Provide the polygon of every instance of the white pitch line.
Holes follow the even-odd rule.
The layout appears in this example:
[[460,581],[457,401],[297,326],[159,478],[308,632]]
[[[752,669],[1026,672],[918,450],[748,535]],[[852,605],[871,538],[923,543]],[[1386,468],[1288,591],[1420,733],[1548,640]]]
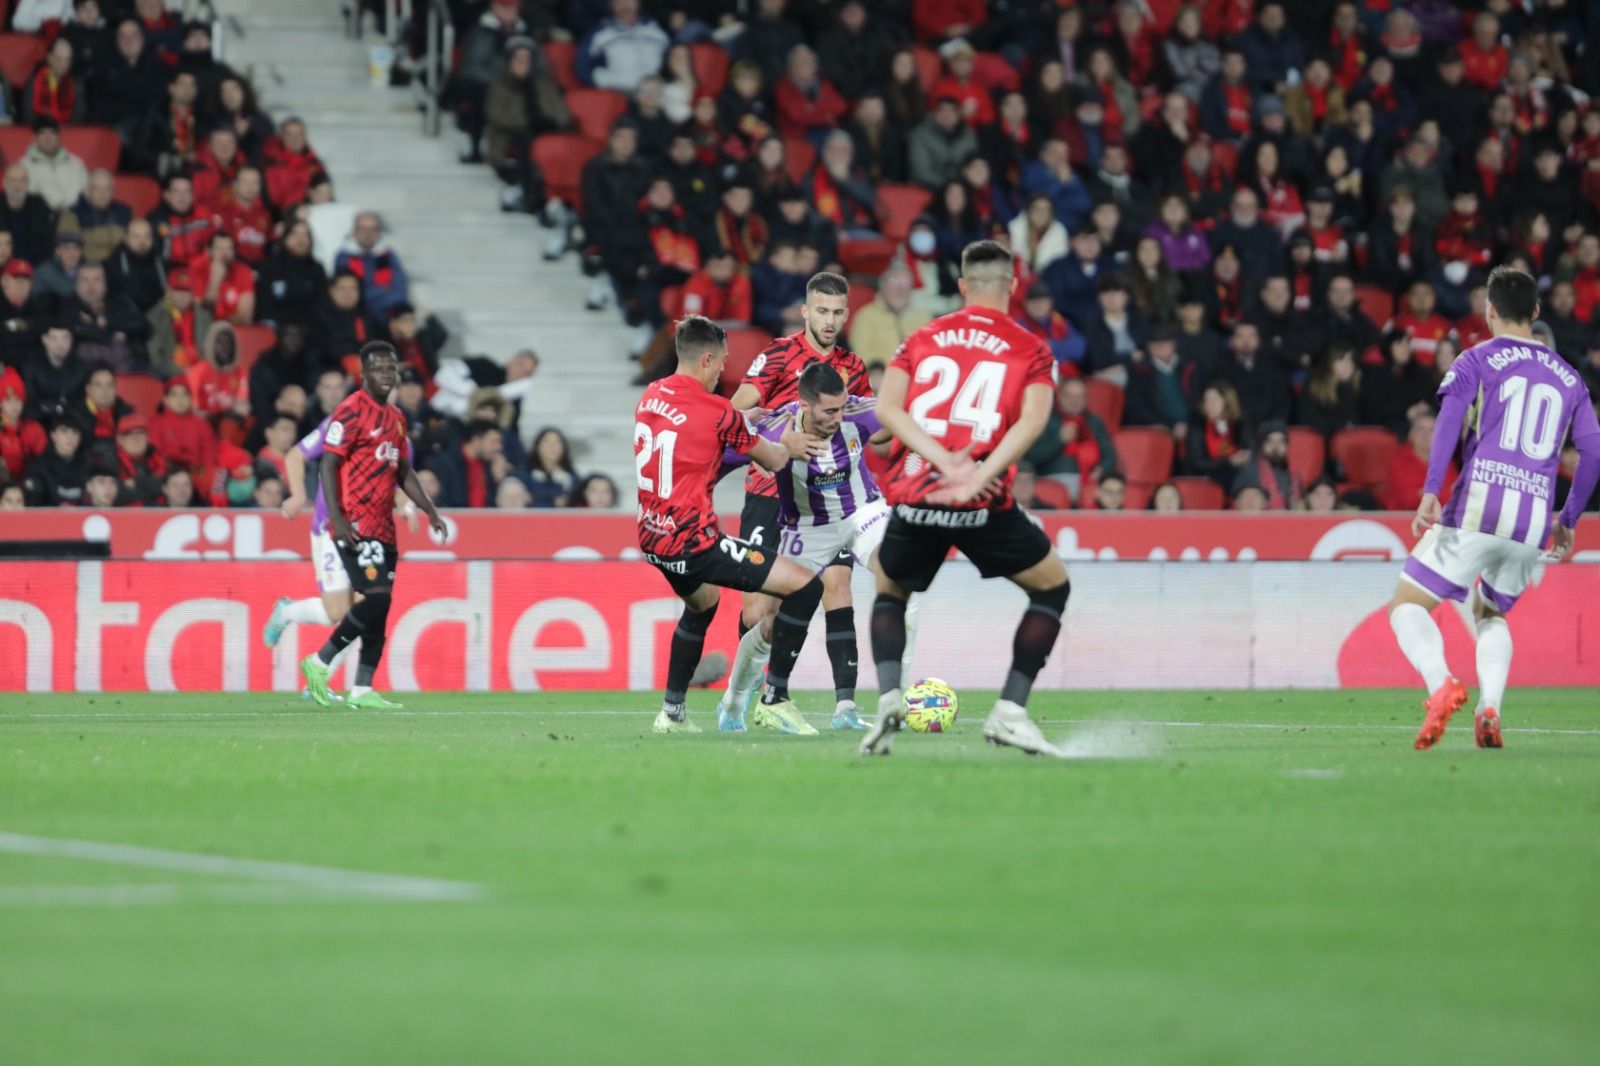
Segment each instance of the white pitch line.
[[410,902],[471,902],[486,896],[483,887],[472,883],[342,869],[304,864],[267,861],[157,849],[130,845],[33,836],[0,832],[0,852],[74,859],[136,867],[245,879],[277,885],[290,885],[319,891]]
[[324,892],[297,885],[260,882],[240,884],[196,884],[46,885],[0,886],[0,908],[65,906],[114,908],[138,906],[160,906],[194,902],[285,904],[349,901],[350,895]]
[[[281,711],[251,711],[139,712],[135,711],[83,712],[0,712],[0,725],[9,720],[76,721],[109,721],[319,718],[331,721],[356,717],[409,718],[539,717],[631,716],[649,719],[648,710],[585,709],[524,709],[363,711],[350,709],[311,711],[288,709]],[[1040,720],[1051,725],[1099,725],[1252,731],[1315,731],[1354,732],[1385,731],[1415,732],[1415,725],[1391,724],[1295,723],[1168,721],[1114,718],[1061,718],[1045,717]],[[1600,736],[1600,729],[1579,729],[1532,727],[1503,727],[1503,732],[1533,735]]]

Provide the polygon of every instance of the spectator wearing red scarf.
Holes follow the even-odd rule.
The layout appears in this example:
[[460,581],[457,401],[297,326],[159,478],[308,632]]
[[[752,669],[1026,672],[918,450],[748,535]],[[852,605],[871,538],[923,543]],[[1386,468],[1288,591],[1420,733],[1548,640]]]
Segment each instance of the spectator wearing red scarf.
[[1231,493],[1237,496],[1247,489],[1256,488],[1266,496],[1265,510],[1286,511],[1295,509],[1303,494],[1304,485],[1288,464],[1288,433],[1286,425],[1281,421],[1273,419],[1262,424],[1258,431],[1259,445],[1251,460],[1240,465],[1231,487]]
[[1217,140],[1240,142],[1249,136],[1252,130],[1254,101],[1247,79],[1248,72],[1243,51],[1230,44],[1223,51],[1221,69],[1204,89],[1200,101],[1200,120],[1206,134]]
[[0,373],[0,463],[3,467],[7,481],[19,484],[23,481],[27,464],[46,450],[47,437],[43,428],[37,421],[23,418],[27,393],[19,372],[14,367],[5,367]]
[[162,256],[169,268],[187,265],[206,251],[216,230],[215,216],[196,203],[192,180],[182,173],[169,176],[166,181],[162,203],[149,216],[156,237],[160,244]]
[[730,252],[743,269],[764,259],[768,236],[766,221],[754,211],[754,191],[748,180],[737,178],[722,192],[721,203],[714,218],[714,229],[718,244]]
[[230,127],[219,126],[213,128],[196,154],[193,178],[196,199],[199,204],[215,212],[219,204],[222,191],[233,184],[240,170],[247,162],[238,147],[237,136]]
[[987,88],[975,79],[975,50],[965,39],[955,39],[946,44],[939,50],[947,66],[947,73],[935,82],[929,93],[929,106],[946,96],[956,100],[967,123],[978,130],[988,126],[995,121],[995,107]]
[[1115,31],[1111,39],[1114,46],[1120,48],[1122,55],[1122,68],[1131,82],[1137,86],[1153,86],[1162,80],[1165,70],[1161,61],[1159,45],[1154,27],[1147,21],[1140,2],[1123,2],[1117,4],[1114,15]]
[[1349,261],[1351,249],[1343,229],[1332,219],[1335,199],[1332,189],[1326,186],[1320,186],[1313,190],[1306,206],[1306,222],[1298,232],[1306,234],[1312,240],[1314,261],[1325,266],[1341,266]]
[[815,51],[801,44],[791,51],[785,76],[776,85],[774,94],[779,132],[786,137],[818,136],[835,127],[849,109],[849,105],[826,79],[820,76]]
[[848,133],[836,129],[826,137],[817,164],[808,180],[808,198],[818,214],[832,222],[844,232],[857,231],[877,231],[878,225],[875,210],[875,195],[872,185],[854,163],[854,144]]
[[1334,80],[1343,91],[1349,92],[1359,79],[1366,62],[1367,45],[1365,31],[1360,22],[1358,5],[1346,0],[1335,9],[1329,35],[1329,51],[1333,59]]
[[441,506],[484,508],[493,504],[500,480],[514,474],[505,456],[502,432],[493,421],[476,420],[468,424],[461,443],[458,447],[441,451],[430,457],[426,465],[440,481],[440,491],[435,501]]
[[74,412],[84,432],[83,453],[91,459],[103,464],[113,455],[118,419],[133,412],[132,407],[118,397],[115,373],[106,366],[97,366],[86,379],[83,395]]
[[1232,39],[1245,31],[1253,23],[1255,0],[1203,0],[1202,7],[1204,36],[1213,40]]
[[147,418],[132,413],[118,419],[116,443],[117,473],[127,495],[128,505],[133,506],[153,505],[159,500],[168,467],[167,463],[151,446]]
[[84,111],[84,103],[72,70],[73,50],[71,43],[64,38],[57,38],[50,48],[45,59],[34,72],[24,90],[22,114],[25,121],[31,123],[47,116],[63,126],[81,121]]
[[1483,11],[1474,18],[1471,38],[1460,43],[1459,49],[1465,69],[1465,80],[1485,91],[1495,91],[1505,78],[1509,63],[1509,52],[1501,42],[1499,20],[1493,12]]
[[1344,91],[1333,79],[1331,67],[1325,58],[1318,56],[1312,58],[1308,63],[1301,82],[1287,90],[1284,99],[1287,116],[1296,133],[1305,137],[1319,137],[1326,131],[1342,126],[1348,121]]

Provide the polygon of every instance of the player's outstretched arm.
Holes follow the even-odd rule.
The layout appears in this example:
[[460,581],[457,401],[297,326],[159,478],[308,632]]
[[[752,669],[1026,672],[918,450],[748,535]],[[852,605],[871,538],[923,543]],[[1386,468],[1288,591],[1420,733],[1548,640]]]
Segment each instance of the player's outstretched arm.
[[447,528],[433,501],[421,484],[412,465],[408,459],[401,457],[399,467],[400,483],[404,493],[428,515],[430,528],[441,537],[446,536]]
[[339,471],[345,460],[343,456],[331,451],[325,450],[320,460],[319,473],[323,497],[329,513],[329,527],[336,540],[348,544],[354,543],[355,538],[344,507]]
[[959,470],[962,464],[956,457],[922,429],[905,409],[905,400],[910,378],[904,369],[891,365],[886,371],[879,390],[876,414],[882,426],[927,461],[944,476],[948,477]]
[[824,454],[830,449],[827,442],[813,438],[799,429],[799,421],[797,413],[784,427],[781,435],[775,441],[761,437],[748,453],[751,459],[764,469],[776,474],[784,469],[790,461]]
[[730,401],[735,410],[752,413],[752,418],[759,420],[760,412],[757,406],[761,400],[762,394],[756,385],[747,381],[741,383]]

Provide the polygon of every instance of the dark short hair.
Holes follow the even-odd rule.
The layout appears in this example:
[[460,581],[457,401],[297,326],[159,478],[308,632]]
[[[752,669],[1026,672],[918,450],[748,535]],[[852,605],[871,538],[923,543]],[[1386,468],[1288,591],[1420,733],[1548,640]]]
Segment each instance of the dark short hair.
[[375,340],[365,343],[360,350],[360,361],[363,366],[368,365],[370,361],[383,357],[398,359],[398,352],[390,342],[379,340]]
[[464,442],[470,443],[486,435],[490,432],[502,432],[497,422],[484,419],[475,419],[467,424],[464,434]]
[[1106,483],[1114,481],[1126,487],[1127,483],[1126,477],[1118,471],[1111,471],[1102,475],[1096,487],[1104,486]]
[[1538,309],[1538,292],[1537,283],[1531,275],[1524,271],[1510,266],[1499,266],[1490,273],[1488,281],[1488,301],[1503,320],[1516,323],[1531,322]]
[[970,243],[963,249],[961,261],[962,274],[966,275],[975,268],[992,263],[1004,264],[1010,270],[1013,263],[1013,257],[1010,249],[997,241],[984,239]]
[[823,395],[832,396],[844,394],[846,390],[844,379],[834,367],[822,362],[813,362],[799,375],[798,388],[800,397],[808,403],[816,403]]
[[837,274],[829,272],[818,272],[809,279],[806,286],[806,298],[819,293],[825,295],[844,297],[848,297],[849,285],[845,278]]
[[727,337],[723,328],[707,317],[700,315],[689,315],[680,320],[676,327],[674,340],[676,353],[680,361],[693,361],[705,353],[726,345]]

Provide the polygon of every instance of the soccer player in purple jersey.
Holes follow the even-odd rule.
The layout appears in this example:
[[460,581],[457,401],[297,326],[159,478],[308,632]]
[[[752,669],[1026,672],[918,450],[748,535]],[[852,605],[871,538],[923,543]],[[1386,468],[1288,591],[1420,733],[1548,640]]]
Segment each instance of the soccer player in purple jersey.
[[[1547,542],[1556,561],[1571,551],[1574,529],[1600,477],[1600,428],[1581,378],[1557,353],[1533,339],[1531,325],[1538,312],[1537,284],[1527,272],[1500,266],[1489,275],[1486,319],[1494,337],[1463,351],[1439,386],[1441,405],[1423,494],[1412,528],[1421,539],[1406,562],[1389,611],[1397,642],[1428,688],[1424,722],[1413,746],[1422,751],[1439,741],[1452,714],[1466,703],[1468,692],[1446,667],[1442,635],[1430,614],[1443,598],[1464,602],[1471,592],[1477,633],[1476,658],[1480,689],[1474,729],[1477,747],[1501,748],[1500,710],[1512,658],[1512,643],[1505,616],[1528,585]],[[1565,504],[1552,526],[1561,445],[1569,431],[1581,458]],[[1449,503],[1442,505],[1438,494],[1464,425],[1467,431],[1461,450],[1461,474]]]
[[771,659],[762,701],[752,716],[753,724],[782,732],[815,734],[789,696],[788,682],[818,605],[825,609],[827,647],[835,683],[834,729],[866,729],[855,700],[858,658],[850,585],[853,564],[870,565],[888,522],[888,509],[864,460],[868,447],[888,440],[877,420],[872,399],[849,396],[843,375],[827,363],[813,362],[798,375],[798,401],[780,407],[762,423],[761,436],[775,441],[797,417],[803,431],[827,447],[806,460],[793,459],[775,475],[780,555],[800,561],[819,574],[812,583],[781,603],[773,619],[769,646],[764,624],[744,633],[719,710],[719,730],[730,733],[744,730],[744,708],[759,681],[760,667],[770,648]]

